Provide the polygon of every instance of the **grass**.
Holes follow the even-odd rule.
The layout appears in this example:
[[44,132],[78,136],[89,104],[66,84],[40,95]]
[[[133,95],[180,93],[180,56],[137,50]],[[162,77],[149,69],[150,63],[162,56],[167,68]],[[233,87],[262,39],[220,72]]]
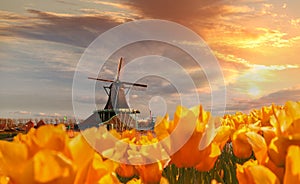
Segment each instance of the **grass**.
[[163,172],[163,176],[167,178],[170,183],[175,184],[192,184],[196,183],[203,184],[210,184],[211,180],[215,179],[217,181],[223,184],[238,184],[238,181],[236,177],[236,164],[242,164],[250,159],[255,159],[255,158],[253,153],[248,159],[240,159],[234,156],[231,143],[227,143],[224,148],[221,154],[215,164],[213,169],[207,172],[200,172],[193,168],[178,168],[174,165],[170,165],[165,168]]
[[6,140],[12,138],[18,134],[21,133],[25,133],[22,131],[2,131],[4,132],[0,132],[0,140]]

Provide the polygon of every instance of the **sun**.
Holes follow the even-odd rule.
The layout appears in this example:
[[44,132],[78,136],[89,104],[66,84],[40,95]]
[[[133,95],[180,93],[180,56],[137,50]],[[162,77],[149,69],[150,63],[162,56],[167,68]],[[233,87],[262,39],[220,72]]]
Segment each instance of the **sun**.
[[248,89],[248,94],[251,96],[256,97],[260,95],[260,90],[257,86],[253,86]]

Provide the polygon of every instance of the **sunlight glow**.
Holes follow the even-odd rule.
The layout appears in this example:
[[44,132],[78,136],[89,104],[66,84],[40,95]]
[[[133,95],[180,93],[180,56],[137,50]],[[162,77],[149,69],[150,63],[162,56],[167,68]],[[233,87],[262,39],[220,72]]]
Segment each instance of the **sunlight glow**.
[[261,91],[260,90],[257,86],[251,86],[248,90],[248,94],[253,97],[255,97],[259,96]]

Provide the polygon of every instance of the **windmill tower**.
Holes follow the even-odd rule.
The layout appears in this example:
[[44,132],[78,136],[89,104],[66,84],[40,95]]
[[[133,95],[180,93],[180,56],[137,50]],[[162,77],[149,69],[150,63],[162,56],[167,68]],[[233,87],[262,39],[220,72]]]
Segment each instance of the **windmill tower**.
[[148,88],[146,84],[133,83],[129,82],[124,82],[120,80],[120,74],[123,62],[123,58],[120,58],[116,78],[115,80],[104,79],[100,78],[88,77],[88,79],[96,80],[104,82],[112,83],[108,86],[104,86],[105,91],[108,96],[108,100],[104,108],[105,109],[95,111],[93,115],[92,115],[79,125],[81,130],[91,126],[95,126],[95,123],[91,122],[99,122],[96,126],[100,124],[105,124],[108,130],[111,129],[116,129],[117,131],[121,131],[135,127],[137,127],[137,123],[135,119],[133,119],[131,115],[135,115],[141,112],[137,111],[139,110],[131,109],[126,100],[126,95],[130,87],[131,86],[135,86],[144,88]]

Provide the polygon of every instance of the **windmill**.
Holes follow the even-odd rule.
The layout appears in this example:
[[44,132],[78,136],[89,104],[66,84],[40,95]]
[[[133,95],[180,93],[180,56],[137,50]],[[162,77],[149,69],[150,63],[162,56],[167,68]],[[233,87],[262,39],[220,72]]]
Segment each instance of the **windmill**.
[[105,91],[108,96],[108,100],[104,108],[105,109],[95,111],[93,115],[92,115],[79,125],[81,130],[94,125],[106,124],[108,129],[114,128],[120,131],[122,131],[136,125],[136,120],[129,115],[135,115],[141,112],[134,109],[130,109],[128,104],[126,100],[126,95],[131,86],[141,87],[143,88],[147,88],[146,84],[135,83],[129,82],[124,82],[120,80],[120,74],[122,67],[123,59],[121,56],[118,66],[117,74],[115,80],[105,79],[100,78],[88,77],[88,79],[96,80],[104,82],[112,83],[108,86],[103,87]]

